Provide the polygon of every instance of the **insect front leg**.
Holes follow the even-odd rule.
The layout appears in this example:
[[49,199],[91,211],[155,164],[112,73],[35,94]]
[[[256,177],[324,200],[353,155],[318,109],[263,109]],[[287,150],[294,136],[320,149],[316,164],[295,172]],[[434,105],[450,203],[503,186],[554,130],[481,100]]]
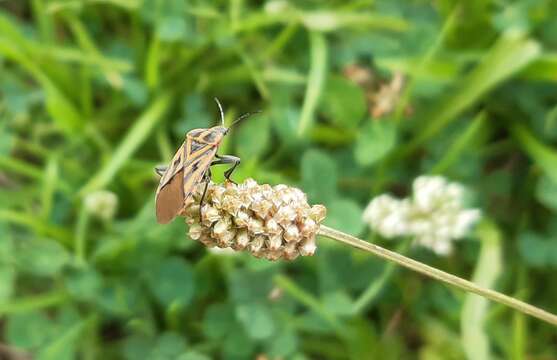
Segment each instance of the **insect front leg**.
[[240,164],[241,160],[240,158],[235,156],[229,155],[222,155],[224,156],[215,155],[216,159],[210,164],[212,165],[227,164],[232,164],[232,165],[229,169],[224,172],[224,177],[229,181],[235,184],[237,184],[232,180],[230,178],[231,174],[232,174],[236,167]]
[[199,204],[199,210],[200,220],[199,218],[200,224],[202,221],[202,210],[204,203],[205,198],[209,183],[210,183],[211,179],[211,172],[209,167],[203,176],[202,180],[205,184],[204,188]]

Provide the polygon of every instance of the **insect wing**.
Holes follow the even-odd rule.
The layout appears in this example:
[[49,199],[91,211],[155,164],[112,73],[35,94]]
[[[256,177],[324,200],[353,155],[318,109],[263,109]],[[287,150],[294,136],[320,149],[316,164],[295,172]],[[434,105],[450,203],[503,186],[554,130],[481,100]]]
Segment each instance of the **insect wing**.
[[160,180],[156,195],[156,212],[157,222],[162,224],[170,222],[181,210],[184,203],[183,180],[184,162],[185,160],[184,145],[182,145],[174,157],[172,161],[163,175]]
[[190,197],[197,184],[202,181],[213,160],[218,148],[218,145],[223,136],[222,132],[212,129],[196,129],[191,131],[187,134],[185,142],[175,156],[160,181],[156,197],[156,207],[157,221],[163,224],[169,222],[181,212],[191,201]]
[[[202,181],[213,160],[217,150],[217,146],[210,143],[200,143],[197,136],[189,136],[186,141],[187,157],[185,164],[183,176],[183,184],[184,200],[187,205],[191,195],[196,185]],[[205,131],[209,132],[211,129]]]
[[158,223],[165,224],[174,219],[182,209],[184,205],[184,195],[182,183],[183,179],[183,170],[180,170],[163,188],[158,194],[156,200],[156,215]]

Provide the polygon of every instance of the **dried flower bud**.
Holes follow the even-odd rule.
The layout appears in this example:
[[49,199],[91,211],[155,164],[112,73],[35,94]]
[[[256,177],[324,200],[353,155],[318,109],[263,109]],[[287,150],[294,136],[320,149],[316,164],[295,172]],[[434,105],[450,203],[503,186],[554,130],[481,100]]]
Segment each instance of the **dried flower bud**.
[[220,219],[220,215],[218,209],[207,204],[205,204],[201,210],[201,218],[204,225],[210,225]]
[[202,234],[202,232],[203,230],[201,225],[199,224],[193,224],[189,226],[189,231],[188,233],[190,238],[194,240],[199,240]]
[[194,203],[186,208],[183,214],[186,218],[186,223],[190,226],[189,234],[192,239],[198,240],[208,247],[231,248],[235,250],[246,250],[256,257],[271,260],[285,259],[292,260],[301,255],[305,256],[314,255],[316,248],[315,237],[326,214],[326,208],[321,205],[309,206],[305,195],[301,190],[283,185],[271,186],[258,184],[251,178],[240,184],[227,183],[223,185],[209,184],[203,206],[199,208],[204,185],[203,183],[196,190],[193,197]]
[[242,250],[246,248],[246,247],[249,243],[250,239],[247,230],[243,229],[238,231],[235,239],[235,243],[232,246],[233,249],[238,250]]
[[299,231],[297,226],[293,224],[286,226],[283,237],[287,242],[296,241],[300,236],[300,231]]
[[247,227],[249,222],[250,218],[248,213],[244,211],[238,211],[234,219],[235,224],[240,227]]
[[304,256],[311,256],[315,253],[316,249],[315,239],[309,239],[305,241],[304,242],[302,246],[301,246],[299,250],[301,255]]

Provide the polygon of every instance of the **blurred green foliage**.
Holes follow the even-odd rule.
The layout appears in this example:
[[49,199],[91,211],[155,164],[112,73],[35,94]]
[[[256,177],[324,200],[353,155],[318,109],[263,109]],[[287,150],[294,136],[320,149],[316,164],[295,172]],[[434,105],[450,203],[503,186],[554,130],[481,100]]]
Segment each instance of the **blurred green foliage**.
[[[255,359],[349,359],[486,359],[549,359],[557,357],[555,328],[425,279],[336,244],[322,241],[315,257],[290,263],[271,263],[242,255],[213,254],[187,238],[184,224],[178,220],[168,226],[157,225],[154,216],[155,165],[169,160],[189,129],[217,124],[216,96],[225,104],[227,124],[244,112],[261,109],[263,113],[235,126],[219,151],[243,157],[234,179],[254,178],[262,182],[300,185],[312,202],[328,205],[330,226],[409,253],[412,257],[516,296],[556,312],[557,288],[552,286],[557,265],[557,149],[557,5],[554,0],[320,1],[72,0],[6,0],[0,8],[0,341],[42,359]],[[361,219],[362,209],[373,196],[385,192],[405,195],[414,177],[428,173],[438,173],[468,185],[488,221],[448,258],[440,258],[427,251],[390,243],[368,233]],[[87,209],[84,200],[103,188],[116,193],[119,205],[115,218],[101,219]],[[405,76],[404,85],[397,90],[393,80],[397,74]],[[387,110],[374,114],[381,100],[387,100]],[[368,76],[366,86],[350,70]],[[222,169],[214,169],[215,181],[222,180]]]

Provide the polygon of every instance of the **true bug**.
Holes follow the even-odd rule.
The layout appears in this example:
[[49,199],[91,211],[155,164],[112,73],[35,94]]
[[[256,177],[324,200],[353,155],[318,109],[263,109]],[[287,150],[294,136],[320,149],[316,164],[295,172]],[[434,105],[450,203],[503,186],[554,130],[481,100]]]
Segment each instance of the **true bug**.
[[[225,178],[230,181],[230,176],[240,162],[240,158],[229,155],[218,156],[217,151],[224,136],[228,133],[228,129],[224,125],[224,112],[219,100],[214,98],[220,110],[221,125],[206,129],[195,129],[188,132],[185,140],[168,166],[161,166],[154,169],[161,178],[156,193],[156,215],[158,223],[164,224],[174,219],[183,209],[197,184],[205,182],[205,191],[211,178],[210,166],[220,164],[233,164],[224,174]],[[236,120],[233,124],[250,115],[249,112]],[[201,203],[205,194],[203,193]]]

